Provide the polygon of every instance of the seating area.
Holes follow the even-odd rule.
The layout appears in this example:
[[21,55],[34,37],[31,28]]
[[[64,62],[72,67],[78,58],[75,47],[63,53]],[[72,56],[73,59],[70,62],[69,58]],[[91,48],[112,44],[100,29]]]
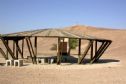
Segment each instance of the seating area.
[[17,60],[6,60],[6,66],[10,66],[19,67],[23,66],[23,60],[19,59]]
[[48,64],[46,63],[50,64],[53,64],[54,62],[54,58],[37,58],[37,64]]

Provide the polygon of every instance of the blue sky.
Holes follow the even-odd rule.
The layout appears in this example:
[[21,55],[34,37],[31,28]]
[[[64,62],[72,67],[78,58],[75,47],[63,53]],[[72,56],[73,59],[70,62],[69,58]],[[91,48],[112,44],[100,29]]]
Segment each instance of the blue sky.
[[44,28],[58,28],[67,26],[78,25],[87,25],[99,27],[103,27],[119,29],[126,29],[126,0],[0,0],[0,33],[8,33],[20,31],[30,30]]

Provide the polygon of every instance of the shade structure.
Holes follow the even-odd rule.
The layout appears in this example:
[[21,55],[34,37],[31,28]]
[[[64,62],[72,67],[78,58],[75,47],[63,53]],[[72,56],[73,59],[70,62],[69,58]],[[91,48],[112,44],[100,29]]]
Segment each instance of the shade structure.
[[3,35],[6,36],[36,36],[49,37],[63,37],[76,38],[81,38],[84,36],[74,34],[63,30],[55,29],[39,29],[41,30],[36,30],[28,31],[20,32],[8,34]]
[[[18,59],[18,53],[20,53],[23,59],[23,45],[24,47],[23,41],[26,40],[26,41],[30,55],[32,59],[33,63],[35,63],[37,54],[37,37],[47,37],[58,38],[58,47],[60,44],[60,40],[66,38],[70,39],[73,38],[78,39],[79,43],[78,58],[78,64],[83,63],[83,61],[88,52],[91,51],[91,58],[90,62],[92,63],[96,61],[101,57],[104,52],[108,47],[111,43],[112,41],[107,39],[99,38],[92,36],[84,34],[82,34],[77,31],[71,31],[60,29],[39,29],[37,30],[27,31],[14,33],[6,34],[1,35],[0,38],[5,46],[7,51],[8,52],[9,52],[13,59]],[[81,56],[80,50],[81,52],[81,40],[88,40],[89,42],[89,43],[83,54]],[[60,64],[61,62],[60,48],[58,48],[57,59],[57,64]],[[14,42],[14,46],[13,49],[16,47],[16,53],[15,51],[10,48],[8,44],[10,39],[11,40]],[[8,54],[4,53],[2,49],[0,49],[0,51],[5,58],[8,59]],[[31,39],[29,38],[33,37],[35,38],[35,42],[34,43],[36,44],[32,44]],[[20,41],[22,41],[22,47],[21,49],[18,43]],[[102,45],[98,48],[97,49],[97,44],[99,43]],[[94,49],[95,50],[95,54],[94,51]],[[94,48],[92,47],[95,47],[95,49]]]
[[1,37],[36,37],[34,36],[39,37],[57,37],[70,38],[74,38],[89,39],[93,39],[102,40],[106,40],[108,39],[99,38],[89,35],[79,33],[79,31],[74,32],[72,31],[65,30],[61,29],[37,29],[39,30],[35,30],[20,32],[7,34],[3,34]]

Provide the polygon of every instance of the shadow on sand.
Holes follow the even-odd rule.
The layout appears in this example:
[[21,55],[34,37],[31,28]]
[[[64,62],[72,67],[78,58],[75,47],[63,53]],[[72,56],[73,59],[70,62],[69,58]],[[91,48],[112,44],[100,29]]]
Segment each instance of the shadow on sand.
[[[78,58],[77,58],[73,56],[63,56],[62,59],[62,61],[60,62],[65,63],[72,63],[70,64],[78,63]],[[96,62],[94,63],[107,63],[116,62],[120,62],[120,60],[112,59],[100,59]],[[85,64],[90,63],[90,59],[84,59],[83,63],[81,64]]]
[[4,63],[0,63],[0,66],[4,66],[6,64]]
[[[73,56],[62,56],[61,59],[61,63],[67,63],[71,65],[72,64],[77,64],[78,62],[78,58],[77,58]],[[96,63],[95,61],[95,65],[97,62],[97,64],[106,63],[116,62],[120,62],[120,60],[112,59],[99,59]],[[86,64],[90,63],[90,59],[85,59],[87,58],[84,59],[82,64]],[[52,56],[54,57],[48,57],[50,58],[54,58],[54,63],[58,62],[57,61],[57,56]],[[5,63],[0,63],[0,66],[5,66]],[[30,64],[25,64],[22,66],[28,66]],[[42,56],[42,58],[43,58],[43,57]]]

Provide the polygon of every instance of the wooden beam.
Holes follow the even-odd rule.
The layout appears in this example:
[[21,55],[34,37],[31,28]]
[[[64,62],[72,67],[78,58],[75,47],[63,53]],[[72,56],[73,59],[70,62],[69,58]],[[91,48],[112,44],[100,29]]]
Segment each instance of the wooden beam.
[[[8,59],[8,50],[6,48],[6,55]],[[9,46],[9,41],[7,39],[6,42],[7,46]]]
[[93,40],[91,40],[91,59],[90,57],[91,61],[93,57]]
[[30,44],[31,52],[33,55],[33,60],[35,64],[37,64],[36,57],[32,44],[31,40],[32,39],[28,38],[29,44]]
[[60,65],[61,61],[60,52],[60,36],[58,39],[58,46],[57,59],[57,65]]
[[78,64],[80,62],[81,58],[80,59],[81,53],[81,39],[79,39],[79,43],[78,50]]
[[70,55],[70,48],[71,50],[70,45],[70,38],[68,38],[68,47],[69,45],[68,51],[68,55]]
[[60,46],[59,44],[60,52],[60,56],[64,55],[63,54],[63,48],[64,42],[64,38],[63,38],[61,39],[60,40]]
[[107,42],[104,46],[99,55],[96,59],[95,61],[98,61],[99,59],[105,51],[109,46],[111,43],[112,42]]
[[90,62],[91,63],[93,63],[95,59],[96,59],[99,54],[100,51],[103,47],[105,43],[106,42],[102,42],[101,46],[99,48],[95,54],[95,55]]
[[10,48],[7,44],[5,40],[2,38],[1,39],[4,45],[13,59],[16,59],[14,55],[14,54]]
[[83,56],[82,56],[78,62],[80,65],[82,63],[89,50],[91,46],[92,42],[91,44],[91,40],[88,44],[88,45],[85,51],[84,52]]
[[102,44],[98,50],[93,58],[90,63],[96,62],[102,55],[111,43],[110,41],[106,41],[102,42]]
[[32,53],[30,47],[29,41],[28,40],[28,36],[26,39],[27,46],[32,60],[33,65],[34,63],[34,59],[33,61]]
[[37,37],[35,37],[34,48],[35,56],[34,60],[35,58],[35,62],[37,65]]
[[17,44],[18,46],[18,40],[15,41],[16,45],[16,59],[18,59],[18,49]]
[[35,37],[35,41],[34,43],[35,51],[34,49],[35,52],[36,57],[37,55],[37,37]]
[[[24,57],[23,56],[23,52],[20,48],[18,42],[16,42],[16,50],[17,52],[16,52],[18,56],[18,52],[20,53],[22,60]],[[17,59],[18,59],[18,58],[17,57]]]
[[1,47],[0,50],[0,51],[3,56],[5,59],[6,61],[8,58],[5,53],[2,49]]
[[13,51],[15,57],[15,41],[13,39]]
[[95,42],[95,55],[97,51],[97,46],[98,48],[97,43],[97,39]]
[[32,39],[28,38],[29,44],[31,48],[31,50],[34,56],[35,56],[34,50],[32,44],[31,40]]
[[[30,54],[32,57],[33,64],[37,64],[35,51],[34,51],[31,40],[30,38],[26,38],[26,39],[28,46]],[[37,42],[37,39],[36,40]]]
[[81,39],[79,39],[79,43],[78,50],[78,55],[81,55]]
[[22,41],[22,56],[24,59],[24,38]]

